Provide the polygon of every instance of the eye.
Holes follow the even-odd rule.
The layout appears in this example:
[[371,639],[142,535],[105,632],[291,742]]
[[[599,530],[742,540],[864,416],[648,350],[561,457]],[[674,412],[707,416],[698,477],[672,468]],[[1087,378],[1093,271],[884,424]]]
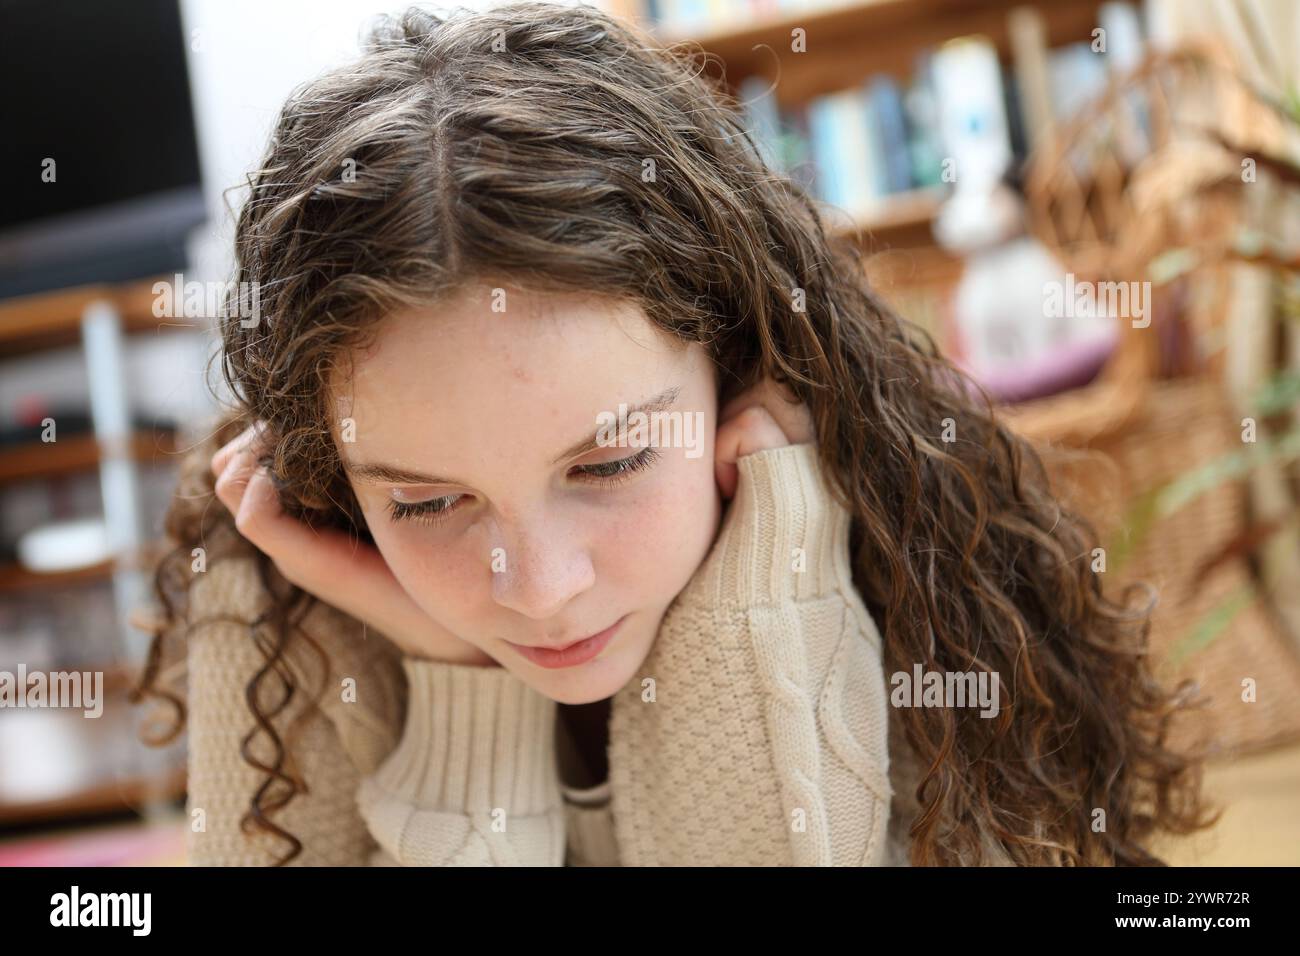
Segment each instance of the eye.
[[414,503],[401,502],[391,498],[385,503],[394,521],[410,520],[422,524],[433,526],[441,522],[465,495],[449,495]]
[[[585,480],[606,485],[615,485],[627,480],[632,474],[650,467],[659,459],[659,453],[654,447],[647,447],[628,457],[609,462],[577,467],[573,471]],[[386,507],[394,521],[408,520],[433,527],[442,522],[466,496],[457,494],[439,497],[415,503],[403,502],[391,498],[386,501]]]
[[578,466],[575,470],[578,474],[591,481],[610,484],[616,484],[626,480],[634,473],[651,467],[659,458],[659,452],[653,447],[647,447],[628,457],[608,462],[584,466]]

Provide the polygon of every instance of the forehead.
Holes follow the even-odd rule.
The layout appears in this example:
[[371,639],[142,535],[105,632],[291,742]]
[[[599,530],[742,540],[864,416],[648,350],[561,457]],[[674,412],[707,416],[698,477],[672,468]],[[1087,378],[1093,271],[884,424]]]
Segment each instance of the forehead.
[[471,393],[481,400],[516,383],[535,384],[544,391],[548,385],[573,385],[562,373],[579,367],[594,379],[638,373],[681,352],[681,346],[651,324],[638,304],[575,294],[537,293],[511,287],[475,287],[448,301],[424,308],[404,310],[384,317],[372,346],[354,353],[350,381],[338,383],[335,394],[364,410],[364,406],[427,403],[432,399]]
[[350,378],[338,380],[333,390],[339,419],[351,419],[355,446],[343,455],[414,466],[475,468],[485,459],[531,461],[581,437],[583,429],[594,429],[597,413],[644,400],[699,373],[703,351],[697,345],[689,349],[652,325],[638,304],[593,296],[534,293],[511,287],[476,287],[443,304],[391,314],[382,321],[372,345],[351,356]]

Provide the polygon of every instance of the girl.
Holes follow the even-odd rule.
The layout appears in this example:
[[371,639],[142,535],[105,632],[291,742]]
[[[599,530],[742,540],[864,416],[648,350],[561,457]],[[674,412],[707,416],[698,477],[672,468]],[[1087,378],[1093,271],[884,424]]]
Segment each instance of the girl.
[[[805,192],[763,164],[733,102],[702,78],[698,66],[592,8],[527,3],[442,18],[416,9],[379,24],[359,61],[303,87],[286,103],[237,225],[237,283],[258,283],[260,316],[237,310],[223,321],[223,368],[237,407],[188,462],[167,526],[179,546],[156,574],[163,609],[140,692],[166,700],[189,726],[192,862],[263,864],[1152,864],[1151,836],[1206,826],[1196,762],[1163,744],[1182,697],[1153,683],[1145,653],[1148,609],[1105,594],[1088,561],[1096,534],[1052,498],[1040,461],[923,335],[868,290],[855,248],[831,240]],[[163,680],[168,660],[186,656],[186,690]]]

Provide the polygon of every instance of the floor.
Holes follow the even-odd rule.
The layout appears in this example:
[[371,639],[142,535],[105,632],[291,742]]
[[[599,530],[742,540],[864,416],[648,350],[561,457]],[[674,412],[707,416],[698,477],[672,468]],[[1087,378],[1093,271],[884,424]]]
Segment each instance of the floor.
[[1156,848],[1171,865],[1182,866],[1267,865],[1300,866],[1300,742],[1287,747],[1237,759],[1231,763],[1207,766],[1205,780],[1207,794],[1226,808],[1216,828],[1191,836],[1167,841]]
[[[1271,865],[1300,866],[1300,743],[1206,768],[1206,793],[1227,807],[1217,827],[1190,838],[1167,839],[1155,847],[1157,854],[1174,866]],[[150,823],[134,822],[6,839],[0,836],[0,866],[184,866],[185,816],[179,814]]]

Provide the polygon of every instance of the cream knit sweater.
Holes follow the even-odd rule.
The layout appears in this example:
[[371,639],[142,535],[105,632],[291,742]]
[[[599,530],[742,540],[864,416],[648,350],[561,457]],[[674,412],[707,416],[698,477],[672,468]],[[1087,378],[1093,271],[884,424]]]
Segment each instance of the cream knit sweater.
[[[739,485],[711,552],[666,614],[652,651],[634,678],[611,699],[607,782],[585,791],[563,785],[557,762],[557,706],[502,668],[449,664],[404,656],[390,641],[328,605],[317,603],[301,625],[323,655],[298,638],[288,660],[300,689],[272,722],[287,741],[289,767],[308,787],[270,818],[303,842],[294,865],[906,865],[910,782],[890,781],[891,724],[879,633],[850,580],[848,515],[826,491],[814,445],[795,445],[740,458]],[[255,729],[244,688],[264,663],[247,625],[268,602],[250,554],[217,561],[192,586],[188,660],[190,863],[265,866],[287,845],[260,831],[241,833],[238,821],[266,776],[241,757],[241,744]],[[249,755],[271,764],[276,757],[264,732],[248,739]],[[265,681],[264,709],[280,704],[276,681]]]

